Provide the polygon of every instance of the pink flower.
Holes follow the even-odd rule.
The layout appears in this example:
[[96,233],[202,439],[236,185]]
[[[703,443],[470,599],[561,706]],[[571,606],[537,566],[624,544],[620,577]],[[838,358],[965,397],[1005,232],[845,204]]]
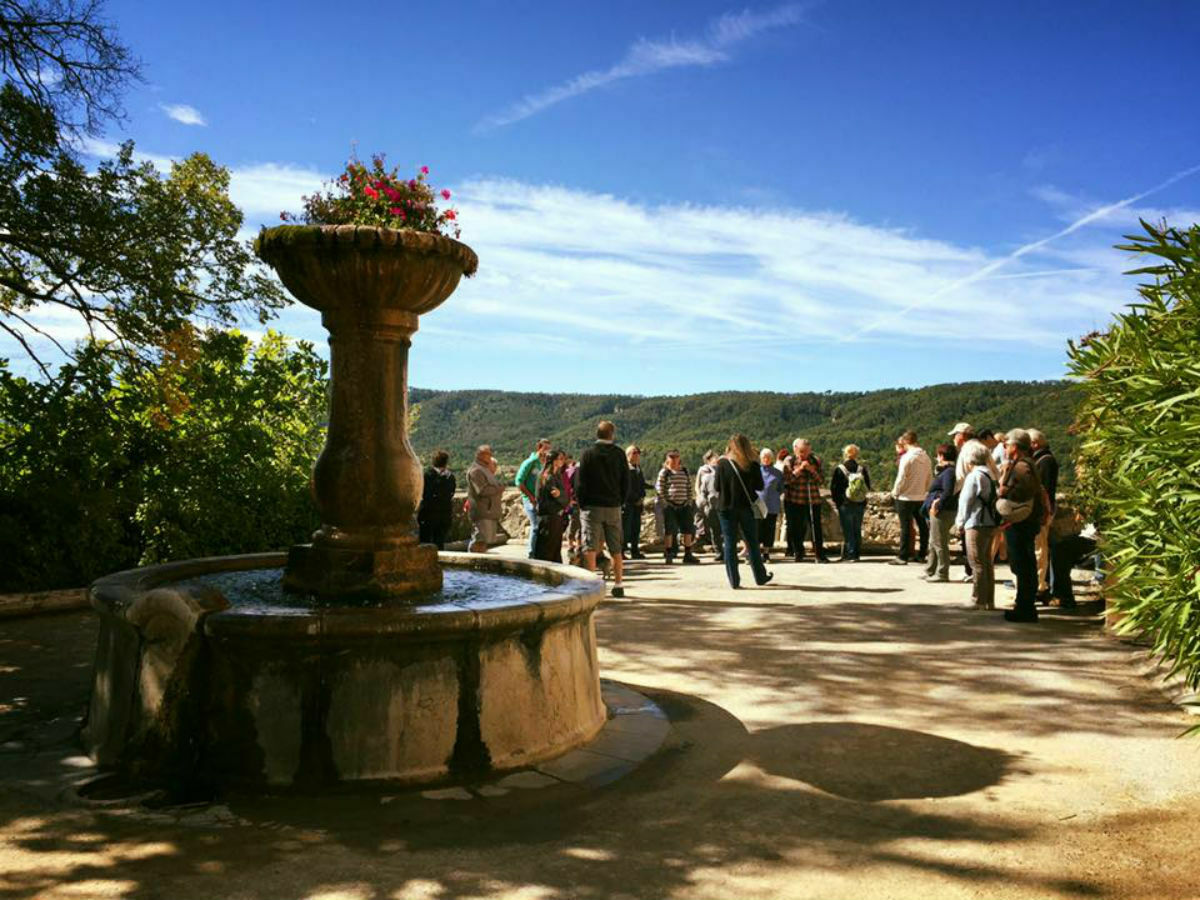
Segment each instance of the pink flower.
[[404,212],[402,208],[396,206],[390,208],[390,214],[394,216],[403,216]]
[[451,196],[451,193],[448,189],[444,189],[441,191],[441,195],[445,200],[449,200]]
[[377,191],[368,186],[363,189],[365,195],[372,199],[378,199],[379,195]]
[[426,175],[430,172],[428,166],[422,166],[420,169],[420,173],[424,175]]
[[418,186],[418,182],[414,179],[409,181],[408,185],[411,190],[415,190]]
[[383,185],[383,191],[390,201],[396,202],[399,198],[401,193],[388,185]]

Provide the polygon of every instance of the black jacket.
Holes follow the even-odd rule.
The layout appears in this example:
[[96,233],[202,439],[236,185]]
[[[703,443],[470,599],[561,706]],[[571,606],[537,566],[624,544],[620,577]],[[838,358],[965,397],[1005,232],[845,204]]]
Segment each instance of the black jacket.
[[576,495],[581,508],[598,507],[621,507],[629,491],[629,466],[624,452],[612,442],[598,441],[581,455],[578,473],[578,491]]
[[450,472],[439,473],[437,469],[430,467],[424,472],[424,481],[422,499],[418,513],[418,521],[432,523],[447,524],[451,523],[453,499],[456,488],[456,477]]
[[934,480],[922,505],[923,512],[930,515],[932,503],[939,500],[939,514],[946,513],[957,510],[957,503],[955,491],[956,467],[954,463],[949,463],[939,467],[935,475]]
[[[537,493],[537,514],[540,516],[559,515],[566,509],[566,495],[562,473],[555,475],[551,475],[543,480],[539,477],[539,485]],[[557,498],[552,494],[552,490],[556,488],[559,492]]]
[[623,505],[627,507],[641,507],[644,503],[646,491],[648,485],[645,479],[644,474],[640,466],[629,467],[629,477],[627,494]]
[[1042,487],[1046,490],[1051,512],[1056,508],[1056,497],[1059,474],[1059,464],[1049,448],[1041,448],[1032,456]]
[[735,469],[732,461],[723,457],[718,461],[716,478],[718,488],[717,511],[750,510],[752,501],[763,488],[762,470],[758,462],[752,462],[749,470]]
[[849,479],[847,473],[852,473],[860,471],[866,484],[867,490],[871,491],[871,482],[868,467],[854,459],[847,459],[833,469],[830,484],[830,488],[834,504],[839,508],[846,502],[846,496],[849,485]]

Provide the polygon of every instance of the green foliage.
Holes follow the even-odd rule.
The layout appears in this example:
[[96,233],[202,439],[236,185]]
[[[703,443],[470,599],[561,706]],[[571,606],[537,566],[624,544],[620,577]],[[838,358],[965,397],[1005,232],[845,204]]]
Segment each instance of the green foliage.
[[[386,169],[383,155],[375,155],[369,167],[355,158],[348,162],[345,171],[328,185],[328,190],[302,198],[304,211],[298,216],[283,211],[280,216],[283,222],[313,225],[362,225],[401,228],[460,237],[456,209],[438,210],[434,190],[427,182],[428,166],[422,166],[414,178],[404,179],[397,168]],[[444,189],[439,193],[444,200],[450,200],[451,191]]]
[[620,444],[638,443],[647,467],[658,467],[669,448],[680,448],[689,467],[695,470],[705,449],[723,449],[731,432],[744,432],[757,447],[767,446],[777,450],[801,435],[811,440],[818,455],[831,462],[839,459],[843,445],[857,443],[871,467],[875,487],[887,488],[894,473],[894,439],[905,429],[914,428],[928,449],[947,439],[946,432],[961,419],[981,428],[1039,427],[1047,434],[1061,461],[1068,462],[1074,445],[1068,429],[1074,417],[1078,388],[1067,383],[982,382],[868,392],[791,394],[723,392],[680,397],[659,397],[533,394],[480,391],[439,392],[414,389],[410,397],[421,404],[421,428],[413,443],[423,455],[439,447],[449,450],[460,465],[465,466],[479,443],[491,443],[502,463],[515,464],[528,455],[538,437],[545,436],[574,454],[593,442],[596,421],[609,418],[617,425]]
[[67,359],[73,353],[42,326],[51,314],[76,316],[92,340],[131,359],[150,359],[193,318],[229,326],[241,312],[256,312],[261,323],[287,302],[282,291],[238,235],[243,215],[228,197],[229,173],[199,152],[172,166],[165,178],[148,162],[135,163],[130,142],[92,172],[80,162],[70,140],[80,128],[93,132],[103,119],[115,115],[117,91],[134,72],[126,53],[96,21],[98,4],[58,0],[24,3],[2,0],[0,7],[0,68],[7,78],[0,88],[0,329],[20,344],[48,379],[52,375],[43,358],[51,344]]
[[79,586],[104,573],[134,565],[188,557],[278,549],[304,539],[318,525],[308,491],[309,471],[323,440],[326,365],[305,341],[293,345],[271,332],[256,346],[238,333],[213,331],[175,342],[153,366],[130,365],[87,345],[53,382],[15,377],[0,363],[0,554],[7,564],[0,572],[0,591]]
[[1143,224],[1146,233],[1120,249],[1155,258],[1153,264],[1132,272],[1154,278],[1139,288],[1141,302],[1131,305],[1106,332],[1089,335],[1070,347],[1073,372],[1087,382],[1079,412],[1081,489],[1101,526],[1106,559],[1112,567],[1109,599],[1125,616],[1120,627],[1127,632],[1149,635],[1156,650],[1194,689],[1200,687],[1200,486],[1200,400],[1200,225],[1186,230]]

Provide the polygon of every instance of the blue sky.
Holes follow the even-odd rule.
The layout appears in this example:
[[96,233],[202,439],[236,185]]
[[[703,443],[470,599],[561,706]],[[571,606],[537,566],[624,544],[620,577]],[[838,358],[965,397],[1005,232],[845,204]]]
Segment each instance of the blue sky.
[[[1200,218],[1200,133],[1194,89],[1200,77],[1200,3],[853,3],[733,5],[717,2],[346,4],[291,2],[164,4],[109,0],[106,13],[143,63],[147,81],[127,95],[128,122],[105,140],[134,139],[140,152],[162,162],[201,149],[228,167],[251,233],[338,171],[354,145],[364,157],[380,150],[405,170],[429,164],[434,185],[454,190],[465,240],[480,254],[480,273],[422,322],[411,356],[410,382],[422,387],[677,394],[722,389],[842,390],[994,378],[1051,378],[1063,375],[1066,339],[1093,329],[1135,296],[1129,257],[1111,249],[1142,215],[1187,225]],[[324,342],[317,314],[297,306],[276,323],[287,333]]]

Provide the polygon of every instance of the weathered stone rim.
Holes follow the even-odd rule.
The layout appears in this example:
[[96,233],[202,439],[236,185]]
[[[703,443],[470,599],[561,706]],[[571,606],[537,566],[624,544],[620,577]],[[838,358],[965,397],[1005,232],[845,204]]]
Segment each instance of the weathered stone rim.
[[508,633],[534,627],[547,627],[592,611],[603,598],[603,581],[599,576],[575,567],[530,560],[514,560],[468,553],[441,552],[438,559],[441,566],[521,577],[556,589],[551,593],[480,608],[458,600],[427,607],[401,604],[380,607],[328,606],[296,609],[278,613],[243,611],[230,605],[223,595],[212,589],[178,583],[202,575],[283,567],[287,560],[284,552],[213,557],[168,563],[115,573],[97,580],[90,589],[91,605],[103,615],[122,616],[138,597],[159,588],[186,593],[191,603],[205,613],[204,632],[215,639],[267,641],[359,640],[430,641],[462,638],[464,632],[483,635]]
[[433,233],[414,230],[360,225],[281,225],[261,230],[254,242],[255,253],[267,263],[274,265],[274,257],[297,248],[311,248],[317,251],[330,252],[352,248],[357,251],[406,251],[450,257],[460,264],[465,276],[470,277],[478,270],[478,256],[469,246],[457,240]]

